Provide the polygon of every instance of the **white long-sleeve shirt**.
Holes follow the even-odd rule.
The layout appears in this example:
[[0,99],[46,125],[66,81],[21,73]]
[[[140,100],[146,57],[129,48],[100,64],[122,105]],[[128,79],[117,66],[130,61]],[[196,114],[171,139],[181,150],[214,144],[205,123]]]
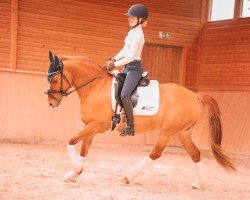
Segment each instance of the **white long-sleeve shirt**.
[[128,34],[125,39],[125,43],[123,47],[118,54],[114,57],[116,60],[116,62],[114,64],[116,67],[128,64],[134,60],[141,60],[141,53],[145,42],[144,35],[141,25],[138,25],[138,26],[132,29],[128,32]]

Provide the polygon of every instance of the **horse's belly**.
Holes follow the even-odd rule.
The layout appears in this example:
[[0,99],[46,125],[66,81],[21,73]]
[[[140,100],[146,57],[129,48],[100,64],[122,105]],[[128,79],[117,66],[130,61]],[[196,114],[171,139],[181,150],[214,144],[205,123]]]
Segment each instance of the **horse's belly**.
[[162,128],[162,116],[161,118],[159,112],[157,115],[144,117],[145,116],[136,116],[134,122],[135,120],[135,129],[136,133],[143,133],[151,131],[158,130]]

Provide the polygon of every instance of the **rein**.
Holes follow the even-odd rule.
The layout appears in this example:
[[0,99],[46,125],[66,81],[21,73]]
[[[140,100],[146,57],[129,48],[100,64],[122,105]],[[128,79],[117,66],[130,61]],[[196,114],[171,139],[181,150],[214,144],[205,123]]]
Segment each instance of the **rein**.
[[104,75],[99,75],[93,78],[85,83],[82,84],[71,91],[63,90],[63,77],[69,83],[70,87],[69,90],[73,85],[73,84],[69,82],[69,81],[65,75],[64,76],[63,69],[63,63],[61,60],[58,65],[59,65],[60,69],[59,71],[54,72],[47,74],[48,76],[53,75],[49,82],[51,82],[54,76],[58,74],[62,75],[61,76],[61,81],[60,90],[54,90],[48,89],[46,93],[45,91],[44,93],[53,98],[57,101],[60,102],[61,100],[61,98],[57,98],[51,94],[55,93],[59,93],[63,96],[67,97],[70,94],[82,88],[92,82],[98,78],[102,77]]
[[66,90],[65,92],[65,96],[67,96],[77,90],[87,85],[92,82],[96,79],[103,76],[104,75],[99,75],[97,76],[85,83],[77,87],[73,90],[68,92]]

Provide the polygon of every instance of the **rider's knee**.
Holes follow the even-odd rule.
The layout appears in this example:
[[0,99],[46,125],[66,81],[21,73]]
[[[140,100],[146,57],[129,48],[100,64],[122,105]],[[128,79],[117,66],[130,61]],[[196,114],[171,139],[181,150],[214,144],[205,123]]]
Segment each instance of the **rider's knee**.
[[125,94],[121,94],[121,100],[123,101],[127,101],[125,100],[130,101],[130,95]]

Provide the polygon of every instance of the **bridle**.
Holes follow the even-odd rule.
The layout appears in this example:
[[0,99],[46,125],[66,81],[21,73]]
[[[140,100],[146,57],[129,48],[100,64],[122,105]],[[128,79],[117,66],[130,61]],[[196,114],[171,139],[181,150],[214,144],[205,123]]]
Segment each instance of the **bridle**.
[[[94,81],[96,79],[103,76],[103,74],[97,76],[75,88],[74,90],[68,91],[73,85],[67,78],[64,74],[63,71],[63,62],[60,60],[58,64],[59,70],[51,73],[48,73],[47,76],[49,76],[54,75],[50,78],[49,82],[51,83],[51,82],[56,75],[60,74],[61,78],[60,85],[60,89],[58,90],[54,90],[48,89],[47,92],[43,92],[46,94],[56,100],[58,103],[59,104],[64,96],[66,97],[70,94],[77,90],[78,90],[83,87]],[[65,79],[69,85],[70,87],[66,90],[63,89],[63,79]],[[56,94],[58,93],[62,95],[62,97],[61,98],[57,98],[52,94]]]

